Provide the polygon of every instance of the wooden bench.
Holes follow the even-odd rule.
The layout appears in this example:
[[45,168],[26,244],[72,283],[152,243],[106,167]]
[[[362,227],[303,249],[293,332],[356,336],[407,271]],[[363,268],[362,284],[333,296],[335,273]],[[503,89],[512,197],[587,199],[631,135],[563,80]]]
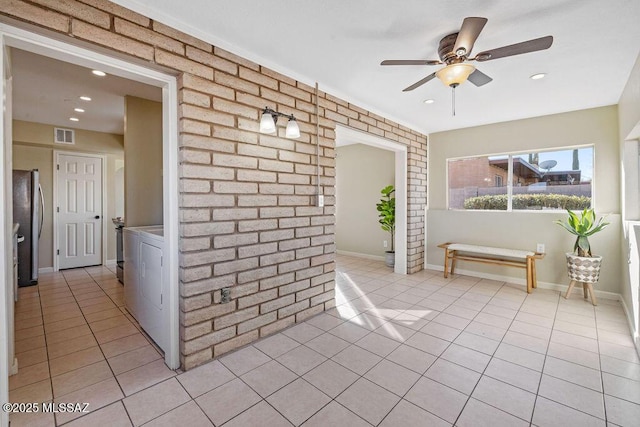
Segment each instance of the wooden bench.
[[444,277],[447,278],[449,273],[449,261],[451,266],[451,274],[454,274],[455,266],[457,260],[477,262],[488,264],[504,265],[526,269],[527,293],[531,293],[532,289],[537,287],[535,260],[543,258],[545,254],[531,251],[509,249],[447,242],[437,246],[445,250],[444,267]]

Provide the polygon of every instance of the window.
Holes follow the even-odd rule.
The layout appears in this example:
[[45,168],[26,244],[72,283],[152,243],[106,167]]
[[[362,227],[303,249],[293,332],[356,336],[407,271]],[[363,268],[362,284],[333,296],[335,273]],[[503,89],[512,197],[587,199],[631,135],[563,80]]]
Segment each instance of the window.
[[448,209],[500,210],[542,210],[581,209],[591,206],[592,190],[594,149],[590,146],[550,151],[536,151],[521,153],[497,155],[448,160]]

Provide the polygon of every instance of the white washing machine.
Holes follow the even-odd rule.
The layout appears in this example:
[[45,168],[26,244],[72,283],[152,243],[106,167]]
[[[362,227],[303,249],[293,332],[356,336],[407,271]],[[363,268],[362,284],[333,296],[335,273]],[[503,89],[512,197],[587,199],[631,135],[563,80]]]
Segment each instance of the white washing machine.
[[124,227],[123,232],[124,260],[124,298],[125,306],[145,331],[156,343],[159,347],[166,351],[166,346],[168,342],[168,311],[166,307],[164,295],[167,295],[167,282],[164,277],[163,257],[164,247],[163,226],[144,226],[142,227]]

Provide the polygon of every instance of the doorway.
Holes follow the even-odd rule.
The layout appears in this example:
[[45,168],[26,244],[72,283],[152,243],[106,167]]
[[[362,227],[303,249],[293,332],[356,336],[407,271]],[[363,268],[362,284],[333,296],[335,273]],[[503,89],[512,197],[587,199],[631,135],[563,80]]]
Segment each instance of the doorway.
[[407,274],[407,147],[403,145],[378,136],[363,132],[338,124],[336,127],[336,146],[348,143],[358,143],[394,152],[395,168],[395,184],[396,212],[395,216],[396,220],[396,228],[394,244],[395,250],[395,260],[394,273]]
[[54,209],[54,248],[59,248],[54,259],[54,270],[75,268],[98,265],[102,264],[103,232],[104,217],[103,212],[103,194],[104,178],[103,167],[104,161],[103,157],[87,154],[66,154],[58,152],[55,156],[53,205]]
[[[178,151],[177,86],[176,77],[125,61],[5,24],[0,24],[0,38],[2,46],[1,65],[3,83],[0,87],[0,97],[3,101],[4,116],[0,126],[0,134],[4,136],[3,148],[0,152],[0,194],[3,205],[0,211],[0,221],[5,229],[0,234],[0,244],[6,256],[0,257],[0,275],[6,284],[11,282],[12,251],[11,178],[12,162],[11,131],[11,113],[10,94],[5,93],[10,84],[10,76],[7,71],[8,49],[13,47],[49,57],[94,69],[99,68],[114,75],[148,84],[162,89],[162,114],[163,154],[162,158],[163,180],[163,209],[165,245],[167,249],[161,274],[169,285],[167,305],[169,309],[169,325],[168,331],[169,351],[165,351],[165,363],[172,369],[179,367],[179,337],[178,246]],[[10,362],[14,356],[9,354],[10,346],[8,339],[13,328],[14,322],[12,309],[14,296],[13,288],[5,285],[6,291],[0,292],[0,306],[1,310],[0,329],[0,400],[4,402],[8,401],[8,378]],[[0,414],[0,425],[6,421],[6,414]]]

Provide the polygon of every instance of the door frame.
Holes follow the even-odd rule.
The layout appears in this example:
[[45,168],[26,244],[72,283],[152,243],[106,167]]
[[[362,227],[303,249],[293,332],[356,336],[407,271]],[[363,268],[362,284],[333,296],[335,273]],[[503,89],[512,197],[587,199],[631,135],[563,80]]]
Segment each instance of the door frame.
[[408,250],[407,245],[408,238],[407,234],[408,230],[407,183],[407,146],[381,137],[339,124],[336,124],[335,135],[336,146],[342,142],[359,143],[394,152],[395,158],[395,170],[396,226],[396,230],[394,243],[395,251],[395,261],[394,272],[400,274],[407,274],[407,254]]
[[54,150],[53,155],[53,187],[52,204],[51,208],[53,212],[53,268],[54,272],[59,271],[59,256],[57,253],[59,246],[59,232],[58,228],[59,216],[59,212],[53,208],[58,207],[58,173],[57,166],[59,163],[59,156],[61,155],[96,158],[101,159],[102,179],[101,191],[102,193],[102,203],[100,215],[102,219],[101,248],[101,263],[106,265],[107,240],[106,236],[107,230],[107,224],[105,216],[107,200],[106,178],[106,156],[101,154],[89,153],[61,150]]
[[[98,68],[115,75],[155,86],[162,89],[163,138],[163,208],[165,248],[169,248],[166,254],[166,264],[162,272],[169,285],[169,348],[165,355],[165,363],[172,369],[177,369],[180,365],[179,338],[179,244],[178,137],[178,107],[177,74],[173,75],[140,65],[124,55],[119,56],[114,52],[110,55],[106,54],[107,50],[96,46],[82,47],[70,43],[74,40],[65,36],[56,39],[43,35],[49,33],[41,30],[42,34],[28,30],[4,23],[0,23],[0,43],[3,53],[8,46],[17,48],[90,68]],[[0,401],[8,402],[7,351],[0,351]],[[6,231],[12,222],[11,207],[7,205],[7,197],[2,197],[2,209],[6,214],[0,214],[0,220],[4,219],[5,232],[0,233],[0,247],[5,248],[10,237]],[[4,192],[8,180],[6,168],[11,165],[11,159],[0,159],[0,181],[0,186]],[[0,261],[0,278],[7,278],[8,257],[10,253]],[[7,348],[7,336],[3,333],[0,337],[0,350]],[[0,298],[0,309],[5,312],[9,303],[4,296]],[[0,102],[4,102],[4,81],[0,86]],[[0,412],[0,424],[5,420],[6,414]],[[4,125],[0,120],[0,135],[4,134]],[[3,143],[3,150],[6,154],[7,144]],[[0,59],[0,66],[4,65],[4,59]]]

